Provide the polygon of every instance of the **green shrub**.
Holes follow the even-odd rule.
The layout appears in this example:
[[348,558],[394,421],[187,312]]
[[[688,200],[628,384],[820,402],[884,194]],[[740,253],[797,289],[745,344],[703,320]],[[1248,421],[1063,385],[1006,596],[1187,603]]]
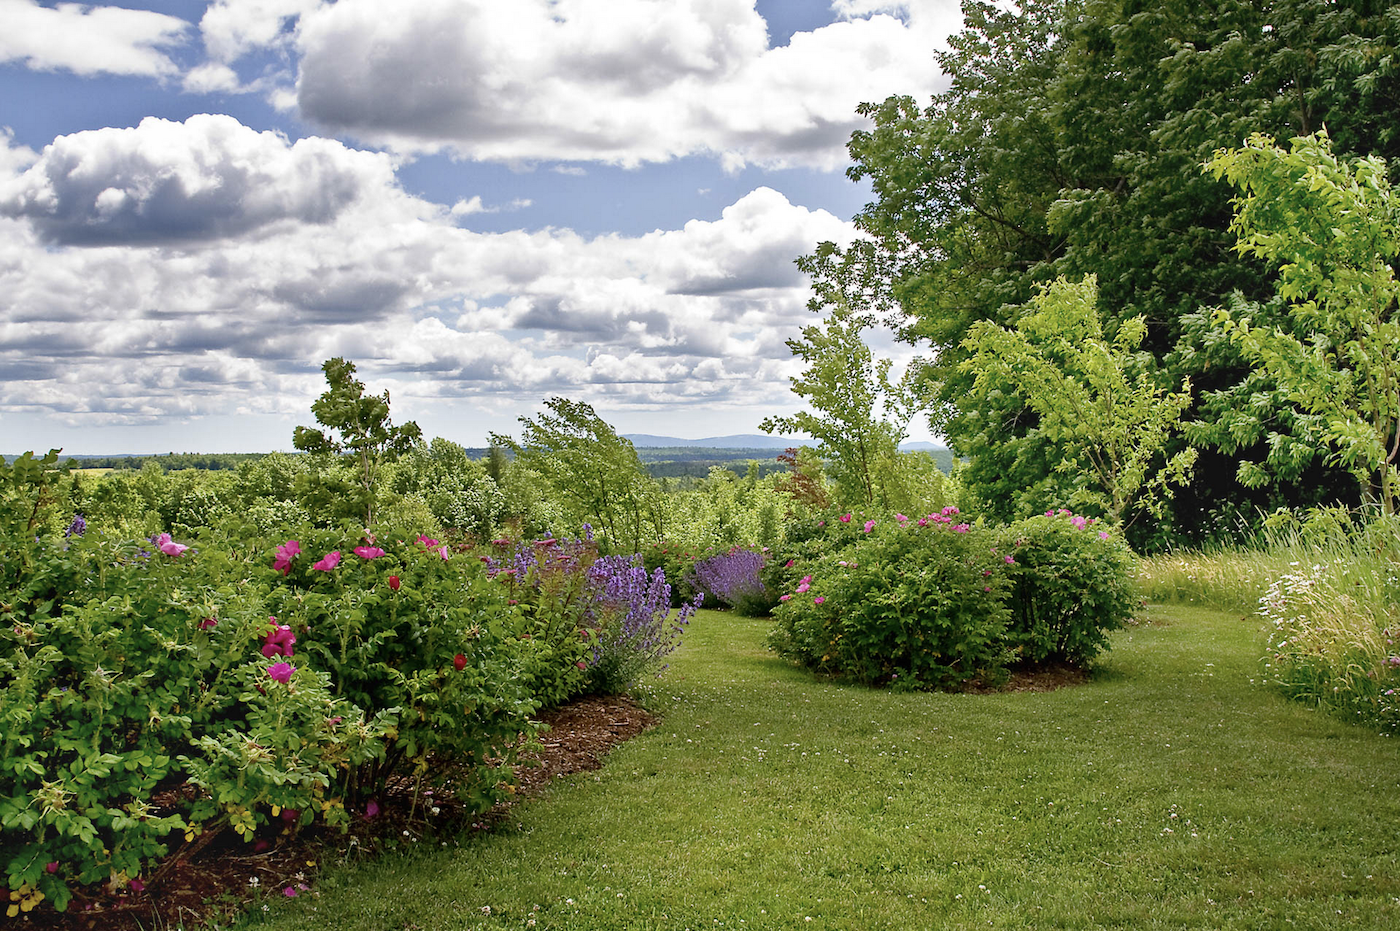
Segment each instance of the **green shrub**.
[[[4,522],[8,572],[0,596],[7,624],[0,634],[0,859],[12,891],[66,905],[69,883],[136,881],[152,863],[195,835],[229,826],[246,838],[280,817],[344,823],[348,806],[381,788],[394,773],[436,774],[450,762],[458,796],[482,811],[503,797],[521,734],[533,733],[530,717],[537,705],[524,672],[538,649],[522,636],[525,620],[474,559],[407,534],[387,534],[377,545],[351,532],[303,527],[293,540],[261,537],[251,524],[231,536],[206,529],[186,547],[168,538],[123,542],[89,525],[85,536],[36,538]],[[152,798],[187,782],[205,791],[153,807]]]
[[544,708],[556,707],[583,693],[587,680],[587,657],[592,651],[601,621],[596,617],[596,598],[587,573],[600,557],[592,537],[562,541],[547,537],[531,542],[493,541],[495,554],[486,561],[487,572],[520,608],[525,618],[525,632],[533,650],[525,675],[534,694]]
[[[902,688],[949,688],[976,679],[993,682],[1003,678],[1012,653],[1006,646],[1008,567],[995,553],[990,533],[957,521],[956,507],[915,521],[906,518],[857,524],[862,540],[791,569],[804,573],[773,614],[777,624],[769,642],[777,652],[811,667],[864,683]],[[856,524],[852,516],[838,524]]]
[[[0,633],[1,760],[0,777],[0,854],[11,889],[36,889],[60,908],[67,904],[69,883],[126,882],[141,876],[146,864],[169,853],[169,838],[232,824],[248,837],[266,815],[256,807],[297,802],[296,809],[311,811],[314,793],[332,784],[340,759],[355,765],[374,752],[388,722],[354,730],[356,750],[336,749],[344,738],[300,726],[309,718],[323,724],[332,701],[320,681],[303,674],[295,683],[295,701],[272,702],[265,693],[277,686],[255,644],[268,619],[265,587],[234,579],[218,551],[165,553],[150,541],[120,542],[91,530],[69,540],[63,556],[80,568],[58,614],[35,614]],[[150,803],[156,791],[175,787],[189,778],[210,791],[209,798],[172,804],[157,812]],[[217,743],[246,755],[241,765],[199,777]],[[341,715],[349,728],[361,723],[358,710],[346,706]],[[57,543],[33,542],[35,550],[54,550]]]
[[697,593],[691,571],[697,558],[702,558],[704,554],[686,548],[673,540],[665,539],[646,546],[641,552],[644,567],[650,575],[660,568],[671,585],[671,607],[680,607],[693,601]]
[[350,800],[378,792],[390,776],[404,769],[424,769],[431,757],[452,761],[459,794],[483,808],[501,799],[497,786],[506,778],[519,734],[533,732],[529,719],[542,699],[532,692],[529,671],[539,664],[539,646],[528,641],[529,621],[508,599],[506,589],[490,580],[481,562],[438,541],[403,529],[386,528],[372,540],[354,532],[306,528],[280,582],[274,542],[263,539],[254,549],[246,544],[242,558],[255,564],[254,576],[270,580],[269,612],[290,628],[315,667],[330,674],[331,692],[371,716],[395,711],[399,719],[395,737],[382,760],[370,762],[345,789]]
[[1085,665],[1108,646],[1107,632],[1125,627],[1138,607],[1135,557],[1120,536],[1105,529],[1094,520],[1062,509],[1013,523],[997,534],[997,546],[1010,571],[1008,643],[1020,659],[1036,664],[1055,662]]

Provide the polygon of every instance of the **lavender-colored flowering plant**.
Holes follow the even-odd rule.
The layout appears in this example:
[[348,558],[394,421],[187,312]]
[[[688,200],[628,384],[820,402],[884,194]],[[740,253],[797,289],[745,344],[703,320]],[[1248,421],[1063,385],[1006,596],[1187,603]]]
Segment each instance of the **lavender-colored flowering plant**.
[[506,541],[495,541],[499,555],[483,557],[489,575],[510,586],[512,597],[534,618],[533,634],[540,647],[541,667],[534,671],[538,696],[548,706],[582,693],[611,694],[627,691],[647,670],[661,666],[665,656],[674,650],[689,618],[704,598],[700,595],[671,615],[671,588],[662,569],[648,575],[639,556],[599,556],[590,537],[573,540],[550,538],[516,545]]
[[589,588],[595,600],[595,618],[599,623],[588,671],[588,691],[599,694],[621,693],[634,685],[651,668],[664,669],[663,661],[678,645],[686,624],[704,600],[704,593],[697,594],[693,602],[683,605],[673,616],[671,610],[671,588],[660,568],[648,576],[639,556],[610,556],[597,559],[588,570]]
[[762,616],[770,611],[775,602],[763,583],[761,574],[765,561],[764,554],[751,549],[736,547],[728,552],[711,556],[695,563],[692,574],[695,587],[700,591],[712,595],[714,599],[730,606],[739,614],[745,616]]

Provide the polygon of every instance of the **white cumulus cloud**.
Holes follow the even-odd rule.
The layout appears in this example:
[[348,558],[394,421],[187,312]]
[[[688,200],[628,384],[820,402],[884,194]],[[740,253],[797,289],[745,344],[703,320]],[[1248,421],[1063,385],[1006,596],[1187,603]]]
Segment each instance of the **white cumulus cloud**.
[[0,0],[0,62],[16,61],[36,70],[65,70],[86,76],[102,74],[154,76],[172,75],[179,70],[165,51],[185,43],[190,27],[183,19],[150,11],[62,2],[55,7],[44,7],[34,0]]
[[284,219],[313,224],[329,222],[365,189],[392,187],[393,168],[388,156],[353,150],[336,141],[313,137],[290,143],[277,133],[253,131],[230,116],[203,114],[178,122],[149,117],[135,127],[84,131],[56,138],[23,175],[0,182],[0,215],[28,218],[43,237],[57,243],[90,245],[202,240],[241,234]]
[[[930,36],[959,23],[954,0],[851,5],[846,20],[794,37],[788,46],[770,49],[765,24],[751,0],[405,0],[388,5],[372,0],[343,0],[302,14],[295,36],[300,55],[297,98],[302,115],[333,131],[407,151],[449,150],[468,158],[509,162],[596,161],[631,166],[697,154],[718,157],[731,169],[751,162],[770,167],[811,166],[830,170],[844,164],[848,134],[863,123],[854,113],[859,103],[901,93],[924,97],[944,80],[933,61]],[[882,11],[897,6],[902,19]]]
[[[641,235],[582,236],[568,229],[485,233],[459,227],[450,208],[410,196],[397,185],[386,156],[313,139],[296,142],[238,125],[225,116],[60,137],[40,155],[0,139],[0,415],[39,416],[61,423],[142,424],[202,416],[303,414],[322,386],[318,366],[327,357],[344,354],[407,405],[403,417],[451,403],[520,411],[555,393],[632,411],[668,411],[681,399],[714,409],[786,403],[790,363],[781,342],[806,321],[807,284],[791,263],[821,240],[850,241],[851,225],[761,186],[737,200],[718,217]],[[181,228],[179,218],[208,212],[216,218]]]

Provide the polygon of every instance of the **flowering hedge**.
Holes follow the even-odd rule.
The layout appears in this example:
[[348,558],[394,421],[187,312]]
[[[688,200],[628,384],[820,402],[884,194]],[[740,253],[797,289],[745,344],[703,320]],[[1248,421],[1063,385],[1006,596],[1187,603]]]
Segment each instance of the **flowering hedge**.
[[754,548],[734,547],[726,552],[711,555],[696,562],[691,571],[694,587],[714,601],[732,607],[740,616],[765,616],[777,603],[777,596],[766,588],[762,576],[766,560],[765,552]]
[[1131,554],[1120,541],[1067,510],[997,530],[966,523],[955,506],[915,519],[899,514],[883,520],[843,513],[830,522],[831,538],[848,544],[824,547],[820,538],[804,541],[780,569],[785,586],[768,644],[780,654],[816,670],[869,684],[906,688],[952,688],[974,679],[992,684],[1005,678],[1012,663],[1086,662],[1107,644],[1105,633],[1124,624],[1133,610]]
[[994,554],[988,534],[956,520],[956,508],[912,521],[902,515],[883,526],[871,519],[860,523],[861,540],[807,564],[802,577],[774,612],[777,625],[769,643],[780,653],[819,670],[864,683],[908,688],[947,688],[974,678],[995,679],[1002,675],[1012,655],[1005,642],[1008,613],[1004,603],[1008,582],[1005,562]]
[[[535,647],[520,638],[522,617],[474,561],[405,535],[376,543],[350,533],[306,528],[295,538],[277,540],[206,533],[195,539],[117,540],[89,528],[68,537],[17,533],[0,527],[14,569],[6,576],[0,651],[0,863],[22,910],[44,900],[66,907],[71,884],[108,883],[138,887],[159,877],[158,860],[198,845],[200,835],[230,827],[248,839],[266,825],[346,822],[347,808],[373,794],[396,769],[420,766],[434,753],[459,765],[453,775],[465,800],[485,809],[505,792],[511,758],[537,704],[520,673]],[[205,791],[191,794],[169,792],[186,782]]]

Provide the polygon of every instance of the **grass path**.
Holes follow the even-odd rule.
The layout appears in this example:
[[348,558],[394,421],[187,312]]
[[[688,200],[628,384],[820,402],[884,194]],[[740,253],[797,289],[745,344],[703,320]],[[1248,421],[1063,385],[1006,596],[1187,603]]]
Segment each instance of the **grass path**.
[[545,799],[518,807],[509,827],[444,848],[416,851],[322,877],[318,895],[277,904],[247,921],[280,929],[483,929],[946,928],[1400,928],[1400,743],[1285,702],[1251,681],[1257,640],[1254,621],[1202,609],[1160,608],[1149,623],[1120,633],[1090,684],[1056,692],[988,695],[892,694],[817,682],[762,649],[767,622],[701,611],[671,669],[650,691],[647,703],[665,715],[660,727],[615,751],[602,771],[561,781]]

